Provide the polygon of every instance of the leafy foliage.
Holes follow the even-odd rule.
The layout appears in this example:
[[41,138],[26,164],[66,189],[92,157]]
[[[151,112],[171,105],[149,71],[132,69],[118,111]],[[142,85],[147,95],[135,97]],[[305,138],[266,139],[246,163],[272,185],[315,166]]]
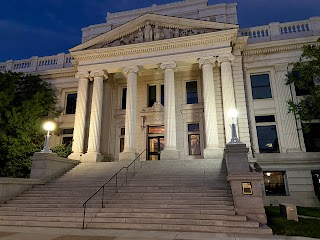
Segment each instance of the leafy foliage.
[[[293,64],[293,70],[287,74],[287,84],[294,83],[297,88],[305,90],[308,92],[308,95],[304,97],[297,103],[293,101],[288,101],[289,107],[289,111],[300,116],[301,120],[305,121],[309,121],[316,119],[320,119],[320,85],[314,84],[315,81],[318,82],[320,81],[320,44],[316,45],[308,45],[304,46],[302,54],[299,61]],[[320,39],[317,41],[320,43]]]
[[35,152],[41,150],[44,139],[44,134],[41,125],[45,118],[52,117],[58,114],[56,107],[56,97],[51,87],[48,83],[43,81],[37,76],[25,75],[21,73],[16,73],[8,72],[6,73],[0,73],[0,162],[0,177],[28,177],[31,166],[31,160],[28,158]]
[[72,144],[70,143],[68,144],[62,144],[57,146],[53,148],[51,148],[52,152],[56,153],[59,157],[67,158],[72,152]]

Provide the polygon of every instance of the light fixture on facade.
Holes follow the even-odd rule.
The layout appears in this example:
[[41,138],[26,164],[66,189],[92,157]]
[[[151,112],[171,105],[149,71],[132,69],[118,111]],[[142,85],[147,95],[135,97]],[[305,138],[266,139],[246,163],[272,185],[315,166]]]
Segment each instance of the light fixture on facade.
[[236,127],[236,119],[238,115],[238,111],[236,109],[232,109],[230,110],[229,110],[228,114],[231,119],[232,117],[231,131],[232,129],[232,135],[231,139],[229,143],[230,144],[240,143],[240,141],[237,136]]
[[265,174],[269,177],[272,175],[270,174],[272,173],[268,172]]
[[45,137],[45,141],[43,150],[40,152],[45,153],[52,153],[52,152],[49,147],[50,131],[53,131],[55,129],[56,125],[55,123],[51,121],[48,121],[44,123],[43,127],[46,132],[47,130],[47,133]]

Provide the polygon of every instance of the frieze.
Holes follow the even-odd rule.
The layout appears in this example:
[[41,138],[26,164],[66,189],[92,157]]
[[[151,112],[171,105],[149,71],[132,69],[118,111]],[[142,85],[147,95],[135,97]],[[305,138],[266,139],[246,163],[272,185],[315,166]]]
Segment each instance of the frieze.
[[218,31],[214,29],[184,29],[171,26],[165,26],[159,23],[153,22],[146,22],[145,26],[142,26],[136,31],[120,38],[115,40],[110,41],[106,43],[95,45],[87,49],[105,48],[109,47],[113,47],[125,45],[156,41],[166,39],[176,38],[195,35],[213,32]]

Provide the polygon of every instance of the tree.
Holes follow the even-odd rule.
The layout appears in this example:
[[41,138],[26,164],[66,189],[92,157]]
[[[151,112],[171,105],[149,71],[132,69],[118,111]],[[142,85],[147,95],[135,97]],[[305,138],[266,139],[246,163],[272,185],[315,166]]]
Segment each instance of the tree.
[[6,72],[8,73],[0,73],[0,162],[0,177],[28,177],[30,172],[31,164],[30,156],[36,151],[40,151],[44,141],[44,132],[41,127],[42,122],[47,118],[57,116],[58,112],[56,108],[56,97],[53,90],[49,84],[41,79],[37,76],[27,75],[20,73]]
[[[301,120],[309,122],[315,119],[320,119],[320,85],[314,83],[320,80],[320,45],[316,44],[314,45],[307,45],[303,47],[303,52],[301,56],[299,61],[293,64],[293,69],[287,75],[287,84],[293,83],[297,88],[308,92],[308,95],[304,96],[301,100],[297,102],[293,101],[288,101],[289,107],[289,112],[299,115]],[[320,43],[320,39],[318,39],[318,43]]]

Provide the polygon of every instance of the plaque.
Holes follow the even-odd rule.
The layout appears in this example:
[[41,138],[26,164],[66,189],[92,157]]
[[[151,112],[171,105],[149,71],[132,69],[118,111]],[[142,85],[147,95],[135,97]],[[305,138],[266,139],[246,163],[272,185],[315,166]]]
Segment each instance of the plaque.
[[242,190],[244,195],[252,195],[253,193],[252,189],[252,185],[251,182],[245,182],[243,183],[242,184]]

